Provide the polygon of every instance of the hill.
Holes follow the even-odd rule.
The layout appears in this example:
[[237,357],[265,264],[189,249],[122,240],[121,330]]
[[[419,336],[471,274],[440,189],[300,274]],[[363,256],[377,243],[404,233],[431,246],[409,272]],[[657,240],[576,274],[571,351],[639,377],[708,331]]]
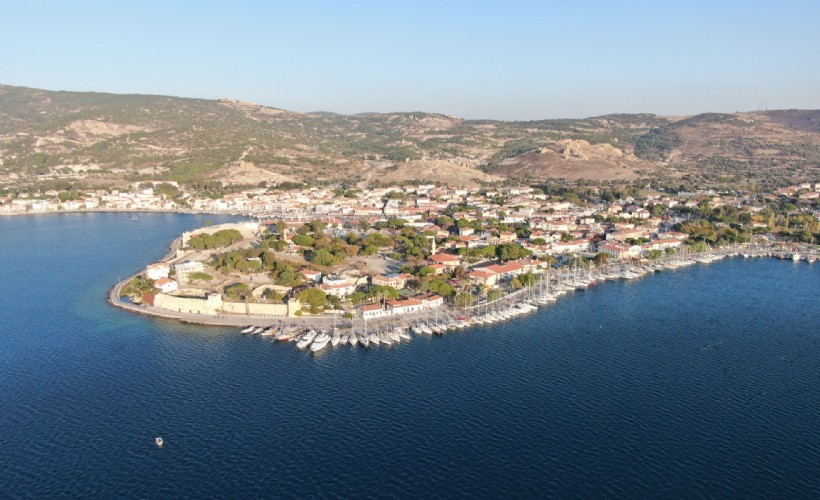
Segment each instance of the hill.
[[744,183],[751,181],[774,185],[817,178],[820,161],[820,111],[792,110],[728,114],[706,114],[680,119],[645,114],[600,116],[591,118],[512,122],[464,119],[433,113],[399,113],[344,115],[329,113],[298,113],[231,99],[207,100],[162,96],[50,91],[0,85],[0,175],[7,186],[62,182],[109,185],[146,180],[172,180],[185,183],[259,184],[306,183],[444,182],[471,186],[508,179],[538,181],[549,179],[616,181],[650,178],[661,182]]

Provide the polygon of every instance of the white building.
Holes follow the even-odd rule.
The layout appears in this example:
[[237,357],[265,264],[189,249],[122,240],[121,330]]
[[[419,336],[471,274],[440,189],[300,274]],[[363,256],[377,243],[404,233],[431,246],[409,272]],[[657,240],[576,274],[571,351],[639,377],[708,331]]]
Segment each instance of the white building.
[[163,278],[167,278],[170,272],[170,268],[168,264],[162,263],[154,263],[150,264],[146,267],[145,274],[147,278],[155,281]]
[[362,305],[358,307],[359,315],[364,319],[371,319],[383,317],[388,315],[390,313],[383,308],[381,304],[368,304],[366,305]]
[[196,261],[188,261],[181,263],[173,265],[176,272],[177,281],[184,282],[190,281],[189,280],[190,275],[194,273],[203,272],[204,268],[202,262]]
[[155,281],[155,286],[160,289],[161,292],[166,294],[177,290],[178,289],[178,285],[177,281],[169,279],[166,276]]

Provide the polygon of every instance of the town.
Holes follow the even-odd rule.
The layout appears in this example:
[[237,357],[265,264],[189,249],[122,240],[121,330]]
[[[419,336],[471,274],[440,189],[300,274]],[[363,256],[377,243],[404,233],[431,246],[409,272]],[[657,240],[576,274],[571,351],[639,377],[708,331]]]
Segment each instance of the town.
[[543,290],[552,283],[545,275],[571,276],[572,288],[586,286],[598,279],[633,277],[661,262],[680,265],[682,256],[706,253],[716,248],[758,245],[794,258],[815,261],[815,236],[818,231],[817,183],[795,186],[764,195],[727,195],[709,191],[671,194],[656,191],[511,187],[474,191],[431,185],[377,187],[365,190],[324,188],[271,190],[260,188],[215,199],[188,197],[180,187],[172,185],[174,197],[169,196],[167,182],[152,187],[141,184],[132,192],[84,193],[81,199],[45,201],[10,200],[4,206],[28,211],[100,209],[131,211],[167,211],[183,209],[175,199],[183,199],[189,211],[250,215],[252,220],[202,228],[183,234],[164,260],[152,264],[116,288],[116,297],[127,297],[125,306],[189,321],[218,324],[269,323],[275,319],[371,321],[444,317],[454,320],[461,313],[495,303],[509,305],[509,296],[538,289],[543,297],[554,297],[559,290]]

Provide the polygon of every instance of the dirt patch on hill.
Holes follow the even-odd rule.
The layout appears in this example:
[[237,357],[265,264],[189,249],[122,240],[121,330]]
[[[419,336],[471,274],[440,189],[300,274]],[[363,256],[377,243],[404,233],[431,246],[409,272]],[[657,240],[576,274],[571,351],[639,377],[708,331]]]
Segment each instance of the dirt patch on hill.
[[438,182],[455,187],[475,187],[483,183],[503,182],[504,178],[483,173],[465,160],[420,160],[399,163],[381,162],[372,162],[363,170],[359,177],[360,183],[365,185],[376,180],[382,183],[399,182],[417,180],[425,182]]
[[539,151],[526,153],[503,161],[496,171],[501,174],[514,177],[563,178],[573,180],[581,179],[600,180],[615,180],[640,178],[655,167],[652,163],[638,158],[631,153],[626,152],[609,144],[591,144],[584,140],[571,140],[567,139],[543,148]]
[[230,164],[218,170],[209,176],[212,179],[217,179],[226,184],[241,185],[257,185],[264,181],[269,184],[275,184],[283,182],[294,182],[292,177],[257,167],[252,162],[242,161],[238,161]]

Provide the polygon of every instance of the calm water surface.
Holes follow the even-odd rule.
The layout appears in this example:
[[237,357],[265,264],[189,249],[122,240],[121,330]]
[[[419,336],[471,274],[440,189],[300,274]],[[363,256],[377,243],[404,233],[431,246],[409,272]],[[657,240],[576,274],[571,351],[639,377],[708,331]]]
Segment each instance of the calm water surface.
[[[820,497],[820,327],[820,264],[735,259],[661,273],[633,282],[606,283],[568,297],[530,316],[437,338],[420,338],[394,349],[329,351],[318,357],[228,329],[185,325],[130,315],[105,304],[105,292],[116,281],[161,256],[180,231],[227,219],[213,216],[165,215],[78,214],[0,219],[0,496],[167,497],[309,496],[478,497]],[[162,450],[152,443],[159,434],[166,440]]]

